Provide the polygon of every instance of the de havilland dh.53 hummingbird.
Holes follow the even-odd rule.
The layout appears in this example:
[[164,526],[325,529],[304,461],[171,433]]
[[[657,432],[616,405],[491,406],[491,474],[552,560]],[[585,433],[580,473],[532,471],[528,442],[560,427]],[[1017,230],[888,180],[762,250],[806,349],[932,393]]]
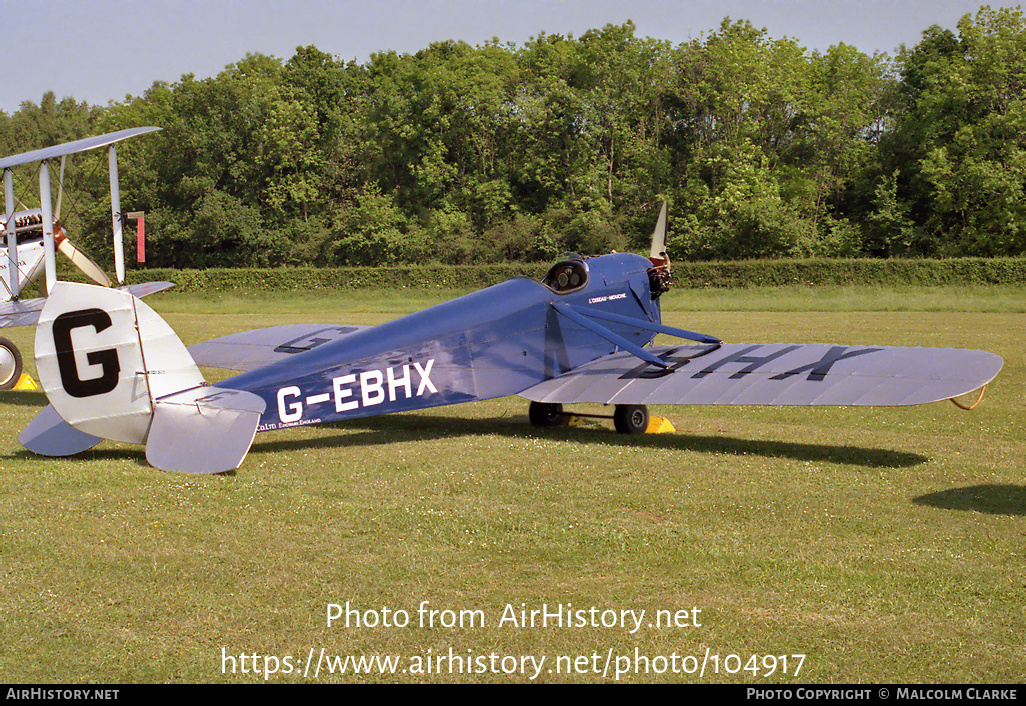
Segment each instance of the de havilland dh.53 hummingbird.
[[[622,252],[590,257],[569,254],[556,262],[542,279],[516,278],[374,327],[327,324],[284,325],[220,337],[187,348],[157,313],[126,289],[53,281],[38,320],[35,341],[36,371],[50,403],[18,438],[30,451],[49,456],[73,455],[105,439],[144,444],[147,460],[159,469],[192,473],[223,473],[241,466],[257,432],[517,395],[530,400],[529,419],[539,427],[561,423],[565,405],[584,402],[614,405],[614,426],[623,433],[644,432],[649,422],[647,405],[913,405],[955,398],[987,385],[1003,366],[999,356],[977,350],[825,344],[742,344],[661,324],[660,297],[672,283],[671,265],[666,256],[666,204],[656,225],[649,257]],[[213,384],[206,384],[198,366],[229,368],[242,373]],[[657,333],[679,338],[681,343],[652,346]]]

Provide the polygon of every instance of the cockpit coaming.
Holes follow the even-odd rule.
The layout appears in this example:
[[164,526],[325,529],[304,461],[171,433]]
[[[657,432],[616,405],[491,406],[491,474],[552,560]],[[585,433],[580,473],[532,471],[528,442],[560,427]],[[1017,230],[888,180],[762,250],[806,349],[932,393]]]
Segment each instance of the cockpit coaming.
[[562,260],[551,267],[545,276],[541,280],[544,285],[557,294],[566,294],[584,289],[588,285],[589,279],[589,268],[581,256],[574,254]]

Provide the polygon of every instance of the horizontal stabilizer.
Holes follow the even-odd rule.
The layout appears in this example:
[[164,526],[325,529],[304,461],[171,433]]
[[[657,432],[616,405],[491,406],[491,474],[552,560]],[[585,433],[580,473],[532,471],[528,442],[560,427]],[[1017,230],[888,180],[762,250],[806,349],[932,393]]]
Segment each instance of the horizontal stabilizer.
[[260,416],[265,407],[264,401],[256,395],[246,392],[206,386],[184,391],[155,401],[153,418],[146,443],[146,456],[150,464],[162,470],[189,473],[206,474],[226,472],[239,467],[247,454],[255,435]]
[[244,371],[251,371],[307,351],[329,342],[337,340],[368,327],[312,323],[276,326],[233,334],[192,345],[187,349],[198,365]]
[[91,448],[103,439],[79,431],[63,420],[52,406],[48,404],[18,436],[18,441],[28,450],[43,456],[58,457],[74,455]]
[[726,344],[703,346],[667,346],[645,349],[666,364],[667,370],[641,362],[628,351],[611,354],[521,392],[521,396],[537,402],[554,403],[760,405],[824,405],[893,406],[921,404],[958,397],[989,383],[1004,364],[999,356],[983,351],[960,349],[851,346],[823,344]]

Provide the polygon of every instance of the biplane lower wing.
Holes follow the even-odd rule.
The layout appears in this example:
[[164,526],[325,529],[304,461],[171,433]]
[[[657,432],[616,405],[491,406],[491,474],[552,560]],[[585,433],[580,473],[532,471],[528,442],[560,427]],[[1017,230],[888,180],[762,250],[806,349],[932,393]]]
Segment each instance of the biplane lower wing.
[[890,406],[915,405],[953,398],[978,389],[992,380],[1002,367],[1002,359],[995,354],[974,350],[903,347],[883,347],[780,343],[665,346],[646,349],[667,363],[667,369],[659,369],[626,352],[613,353],[520,392],[521,396],[536,402],[553,403],[759,405],[823,405]]
[[38,320],[41,311],[46,301],[45,297],[22,301],[18,300],[0,303],[0,328],[34,325]]
[[[41,312],[47,301],[45,297],[31,299],[0,302],[0,328],[29,325],[33,325],[38,322]],[[149,282],[141,284],[129,285],[118,289],[126,291],[138,297],[143,297],[175,286],[170,282]]]

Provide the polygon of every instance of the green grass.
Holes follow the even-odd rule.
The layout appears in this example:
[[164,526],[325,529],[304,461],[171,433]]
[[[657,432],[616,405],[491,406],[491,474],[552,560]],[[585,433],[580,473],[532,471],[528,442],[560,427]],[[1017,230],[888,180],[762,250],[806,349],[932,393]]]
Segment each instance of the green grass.
[[666,295],[664,306],[672,310],[701,311],[720,309],[743,311],[903,311],[918,312],[941,311],[1013,313],[1026,313],[1026,287],[1011,285],[950,285],[952,286],[919,287],[823,286],[763,287],[746,290],[702,289],[674,289]]
[[[664,310],[685,312],[730,311],[934,311],[1026,313],[1026,286],[1000,285],[986,286],[963,285],[928,287],[882,287],[822,286],[764,287],[739,290],[717,289],[674,289],[662,297]],[[180,294],[171,289],[161,295],[161,312],[223,314],[227,311],[242,313],[324,313],[329,315],[386,312],[398,315],[444,301],[474,290],[440,290],[436,288],[409,287],[397,289],[367,289],[332,292],[323,290],[274,296],[262,292],[254,295],[217,293],[205,294]]]
[[[604,422],[540,431],[528,426],[525,401],[515,398],[259,435],[243,466],[232,475],[195,477],[163,473],[147,466],[142,447],[108,442],[71,459],[42,459],[22,450],[15,437],[46,402],[39,392],[2,393],[0,414],[0,680],[8,682],[254,682],[260,674],[222,671],[222,654],[288,657],[300,671],[308,655],[398,655],[401,672],[391,675],[319,675],[315,681],[526,681],[533,670],[502,673],[502,657],[546,657],[539,681],[602,682],[606,656],[648,656],[650,673],[622,675],[621,682],[1022,682],[1026,669],[1026,405],[1024,289],[796,289],[675,291],[664,301],[665,322],[737,341],[818,341],[983,348],[1004,356],[1006,365],[977,410],[967,414],[948,403],[901,409],[659,408],[679,429],[674,434],[625,439]],[[433,291],[406,290],[385,296],[371,291],[301,297],[158,295],[150,300],[188,343],[246,328],[301,321],[374,324],[447,298]],[[498,625],[505,608],[522,606],[648,611],[642,629]],[[495,659],[500,673],[407,673],[417,657],[448,657],[450,648],[457,657]],[[407,627],[326,625],[327,605],[349,603],[366,617],[407,610]],[[805,654],[800,673],[751,674],[726,656]],[[486,625],[420,627],[417,610],[424,600],[433,610],[480,611]],[[702,658],[720,655],[720,674],[654,673],[690,654]],[[695,609],[687,626],[650,628],[653,612]],[[582,657],[579,673],[553,673],[559,656]],[[31,329],[4,332],[31,352]],[[313,681],[312,673],[272,676],[271,681]]]

